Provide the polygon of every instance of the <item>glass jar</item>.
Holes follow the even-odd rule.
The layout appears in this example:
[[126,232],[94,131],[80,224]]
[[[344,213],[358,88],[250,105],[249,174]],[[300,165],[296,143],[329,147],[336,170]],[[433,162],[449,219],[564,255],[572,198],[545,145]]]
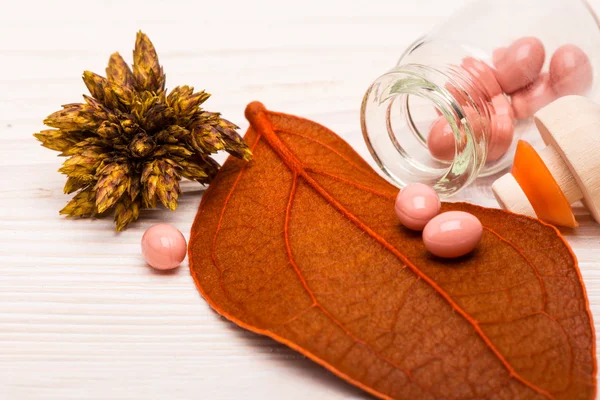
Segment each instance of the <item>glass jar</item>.
[[[414,42],[403,54],[395,67],[377,79],[364,95],[361,111],[361,124],[364,137],[373,157],[392,183],[400,187],[416,181],[430,185],[443,197],[451,196],[480,177],[500,172],[510,166],[518,138],[526,139],[535,146],[543,145],[530,116],[538,109],[562,95],[581,94],[597,99],[600,67],[600,30],[596,16],[584,0],[478,0],[469,4],[432,32]],[[571,80],[571,87],[564,88],[557,82],[565,77]],[[573,71],[578,75],[567,76]],[[544,50],[536,52],[536,46]]]

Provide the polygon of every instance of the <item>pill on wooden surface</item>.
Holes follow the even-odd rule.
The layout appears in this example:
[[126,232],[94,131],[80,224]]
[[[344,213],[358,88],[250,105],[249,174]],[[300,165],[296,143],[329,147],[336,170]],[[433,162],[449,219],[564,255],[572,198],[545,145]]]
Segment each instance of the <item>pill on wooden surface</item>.
[[592,86],[593,78],[593,69],[589,58],[585,52],[577,46],[571,44],[567,44],[558,48],[553,55],[551,59],[549,68],[550,80],[550,85],[559,97],[570,95],[583,94]]
[[534,82],[540,74],[545,58],[545,50],[541,41],[534,37],[524,37],[516,41],[508,47],[502,57],[499,58],[495,64],[496,69],[495,73],[498,81],[501,87],[505,93],[510,94]]
[[511,97],[513,110],[517,119],[526,119],[531,117],[539,110],[552,102],[558,97],[550,85],[550,81],[549,74],[543,72],[538,79],[530,86],[515,93]]
[[455,138],[452,130],[445,117],[441,116],[435,120],[430,129],[427,140],[427,144],[430,154],[435,158],[439,160],[450,161],[455,157]]
[[456,258],[467,254],[476,248],[482,238],[483,228],[481,223],[478,218],[468,213],[460,211],[450,211],[438,215],[428,222],[423,231],[423,239],[425,246],[429,252],[439,257],[446,258]]
[[418,183],[414,183],[406,186],[399,192],[395,202],[395,211],[401,223],[406,227],[410,229],[419,231],[423,229],[428,222],[439,213],[441,206],[440,200],[436,192],[430,187],[424,184]]
[[499,84],[492,68],[482,61],[472,57],[468,57],[463,60],[461,67],[468,72],[472,79],[472,83],[480,90],[484,90],[489,97],[493,97],[503,92]]
[[147,263],[155,269],[164,270],[174,269],[181,264],[185,257],[187,247],[185,238],[181,232],[171,225],[165,224],[158,224],[147,229],[142,238],[141,245],[143,255]]

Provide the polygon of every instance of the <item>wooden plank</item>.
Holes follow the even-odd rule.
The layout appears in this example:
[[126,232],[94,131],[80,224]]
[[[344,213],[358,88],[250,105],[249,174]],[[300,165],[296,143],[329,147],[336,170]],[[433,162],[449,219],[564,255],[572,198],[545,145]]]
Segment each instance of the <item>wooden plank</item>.
[[[186,83],[215,94],[205,105],[246,128],[243,110],[248,101],[262,100],[269,108],[312,118],[338,132],[369,160],[357,118],[362,94],[374,78],[392,66],[406,46],[461,5],[464,1],[426,0],[415,2],[375,0],[343,1],[313,0],[291,3],[276,1],[173,1],[167,6],[157,0],[101,0],[86,4],[73,0],[54,2],[3,2],[0,14],[0,276],[0,399],[191,399],[274,398],[299,399],[368,398],[362,393],[285,347],[235,327],[212,312],[196,291],[185,265],[173,273],[157,273],[145,266],[138,245],[144,229],[160,221],[174,224],[187,236],[202,194],[201,186],[186,181],[180,208],[175,212],[149,211],[127,231],[116,235],[111,220],[69,221],[56,214],[69,198],[61,193],[64,177],[56,172],[61,162],[54,152],[41,148],[30,135],[43,127],[41,120],[61,104],[78,101],[85,88],[79,77],[84,69],[102,73],[109,55],[118,50],[129,60],[137,29],[147,32],[158,48],[170,87]],[[579,258],[594,314],[600,315],[600,229],[580,206],[576,211],[582,228],[565,232]],[[487,178],[470,187],[461,198],[488,206],[495,206]],[[591,3],[600,9],[600,0]]]

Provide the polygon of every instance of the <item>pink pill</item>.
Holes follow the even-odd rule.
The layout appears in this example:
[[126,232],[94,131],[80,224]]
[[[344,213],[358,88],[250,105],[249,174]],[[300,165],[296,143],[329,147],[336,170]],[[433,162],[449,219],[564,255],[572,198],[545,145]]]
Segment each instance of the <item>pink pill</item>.
[[543,44],[539,39],[532,37],[525,37],[516,41],[507,48],[503,56],[497,60],[496,67],[496,76],[498,81],[504,92],[510,94],[520,89],[524,88],[535,81],[539,75],[545,60],[545,50]]
[[506,154],[513,141],[514,133],[514,122],[513,118],[505,114],[493,114],[490,119],[491,123],[490,136],[488,144],[488,148],[487,161],[496,161]]
[[429,221],[439,213],[441,206],[440,200],[436,192],[429,186],[419,183],[416,183],[408,185],[399,192],[395,202],[395,208],[396,214],[403,225],[409,229],[418,231],[422,230]]
[[425,227],[423,233],[423,239],[425,246],[429,252],[439,257],[446,258],[456,258],[467,254],[476,248],[482,238],[483,228],[481,222],[473,215],[465,212],[457,211],[450,211],[438,215],[429,221]]
[[488,139],[488,148],[487,161],[495,161],[501,158],[508,150],[513,141],[514,131],[514,112],[512,106],[504,94],[502,94],[494,97],[491,101],[492,105],[490,121],[490,135]]
[[592,86],[593,78],[593,69],[589,58],[585,52],[580,48],[571,44],[559,47],[552,57],[550,63],[549,71],[550,77],[550,84],[559,97],[569,95],[583,94]]
[[549,75],[546,72],[540,75],[539,79],[530,86],[513,94],[511,98],[516,119],[526,119],[531,117],[539,110],[552,102],[558,97],[550,85]]
[[[455,157],[455,150],[456,142],[454,134],[446,119],[442,115],[435,120],[430,129],[427,141],[427,145],[431,155],[438,160],[447,161],[452,161]],[[467,122],[472,130],[473,136],[477,138],[482,134],[482,118],[473,108],[463,105],[462,110],[464,114],[461,121],[458,121],[461,136],[464,138]],[[464,146],[465,142],[464,139],[462,145]],[[459,152],[463,149],[459,147]]]
[[455,138],[451,128],[444,116],[439,116],[431,126],[427,141],[427,145],[430,153],[433,157],[439,160],[449,161],[453,159],[455,155]]
[[184,259],[186,254],[186,241],[182,233],[173,226],[166,224],[158,224],[147,229],[142,238],[141,244],[143,256],[148,264],[154,268],[161,270],[166,270],[173,269],[180,265]]
[[493,107],[493,113],[500,115],[507,115],[514,119],[514,111],[512,106],[510,102],[507,97],[503,94],[491,98],[491,102]]
[[466,120],[470,125],[472,130],[472,135],[479,140],[481,135],[483,134],[482,116],[474,109],[464,105],[463,110],[465,114]]
[[471,57],[467,57],[463,61],[461,65],[470,75],[475,86],[489,97],[493,97],[503,92],[491,67],[481,61]]
[[506,53],[507,48],[506,47],[502,47],[495,50],[494,51],[492,55],[492,60],[495,66],[496,65],[497,65],[499,61],[503,58]]

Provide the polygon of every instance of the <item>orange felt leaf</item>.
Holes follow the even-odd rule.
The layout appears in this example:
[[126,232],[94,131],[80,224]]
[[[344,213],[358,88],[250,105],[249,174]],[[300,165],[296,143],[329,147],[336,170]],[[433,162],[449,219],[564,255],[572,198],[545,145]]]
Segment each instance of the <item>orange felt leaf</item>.
[[554,225],[575,228],[578,224],[573,214],[571,206],[555,179],[540,156],[534,148],[527,142],[520,140],[518,143],[512,170],[511,172],[528,199],[538,217],[543,221]]
[[251,103],[245,113],[251,124],[245,138],[255,155],[250,164],[231,158],[224,165],[203,198],[192,230],[189,247],[190,270],[201,294],[216,311],[242,327],[270,337],[293,348],[349,382],[378,397],[388,399],[594,399],[596,384],[595,339],[587,299],[574,254],[555,228],[533,219],[464,203],[444,204],[442,210],[465,210],[479,217],[485,228],[481,244],[471,256],[447,262],[427,254],[419,234],[401,227],[393,211],[397,190],[380,177],[352,148],[334,133],[316,123],[293,116],[268,111],[259,103]]

